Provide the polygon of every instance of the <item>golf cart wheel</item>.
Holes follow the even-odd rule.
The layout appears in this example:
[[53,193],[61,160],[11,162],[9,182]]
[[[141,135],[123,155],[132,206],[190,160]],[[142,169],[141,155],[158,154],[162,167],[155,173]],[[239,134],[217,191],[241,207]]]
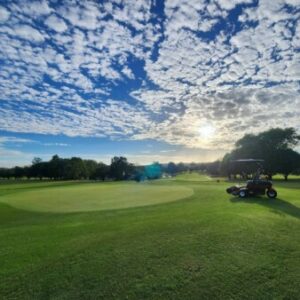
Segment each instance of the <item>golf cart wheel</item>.
[[239,193],[239,197],[242,198],[246,198],[247,194],[247,191],[245,190],[240,190]]
[[269,198],[273,198],[272,199],[277,197],[277,192],[273,189],[271,189],[267,191],[267,195]]

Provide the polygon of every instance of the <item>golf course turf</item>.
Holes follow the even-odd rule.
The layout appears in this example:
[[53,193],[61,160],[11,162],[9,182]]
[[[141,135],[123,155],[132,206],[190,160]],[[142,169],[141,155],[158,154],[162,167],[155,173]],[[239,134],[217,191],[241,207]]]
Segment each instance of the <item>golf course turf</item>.
[[173,186],[163,185],[159,186],[151,184],[147,182],[138,184],[130,181],[129,183],[83,184],[75,186],[71,185],[66,187],[62,186],[39,189],[32,189],[26,192],[16,193],[3,197],[3,202],[20,209],[45,212],[77,212],[116,209],[152,205],[167,202],[174,201],[191,196],[193,193],[193,189],[181,186]]
[[300,182],[297,178],[287,182],[275,181],[274,186],[278,191],[278,198],[270,200],[266,197],[239,199],[225,193],[225,188],[232,184],[196,174],[184,174],[174,178],[141,183],[127,182],[90,183],[76,182],[58,182],[0,183],[0,299],[299,299],[300,291]]

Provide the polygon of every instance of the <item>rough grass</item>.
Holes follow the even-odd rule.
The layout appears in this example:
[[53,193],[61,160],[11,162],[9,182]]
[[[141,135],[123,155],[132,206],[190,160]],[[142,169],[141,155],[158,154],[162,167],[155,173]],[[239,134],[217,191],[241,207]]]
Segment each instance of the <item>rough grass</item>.
[[[300,292],[300,187],[299,181],[277,183],[278,199],[272,200],[263,197],[241,200],[226,194],[224,190],[228,184],[223,182],[186,180],[162,180],[153,184],[158,187],[168,187],[185,186],[195,192],[187,199],[157,205],[124,209],[63,214],[34,212],[18,209],[0,202],[0,299],[260,299],[298,299]],[[31,189],[50,192],[49,186],[30,188],[18,185],[16,189],[19,196]],[[5,186],[0,187],[0,199],[13,196],[13,185]],[[64,188],[62,183],[61,189],[86,188],[88,184],[74,185],[68,183],[68,187]]]

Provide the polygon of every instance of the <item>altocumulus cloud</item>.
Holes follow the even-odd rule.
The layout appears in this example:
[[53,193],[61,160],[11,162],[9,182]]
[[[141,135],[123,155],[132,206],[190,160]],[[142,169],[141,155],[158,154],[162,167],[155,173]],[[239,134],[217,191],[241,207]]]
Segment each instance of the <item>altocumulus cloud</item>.
[[[299,126],[300,40],[300,0],[269,0],[253,1],[249,0],[181,1],[170,0],[162,1],[120,1],[44,1],[1,1],[0,10],[0,129],[7,131],[106,137],[113,139],[154,139],[191,147],[212,148],[225,148],[247,131],[255,132],[274,126]],[[199,125],[212,124],[217,130],[214,138],[205,140],[199,134]]]

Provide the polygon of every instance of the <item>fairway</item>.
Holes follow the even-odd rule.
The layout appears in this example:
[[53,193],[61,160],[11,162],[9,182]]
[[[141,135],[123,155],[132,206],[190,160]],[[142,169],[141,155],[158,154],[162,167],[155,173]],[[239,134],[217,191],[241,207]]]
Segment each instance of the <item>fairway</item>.
[[193,173],[186,173],[180,174],[173,178],[174,180],[179,181],[200,181],[204,182],[213,180],[210,177],[206,175],[200,174],[196,172],[191,172]]
[[140,183],[129,182],[113,183],[52,182],[8,184],[0,184],[0,299],[286,299],[298,299],[300,292],[300,182],[296,179],[288,182],[278,181],[274,184],[278,191],[278,199],[271,200],[266,197],[248,198],[244,200],[226,194],[225,189],[230,183],[195,174],[186,174],[174,179]]
[[0,202],[6,203],[17,208],[34,211],[47,212],[74,212],[87,211],[104,210],[126,208],[140,206],[152,205],[161,203],[174,201],[191,196],[193,193],[193,189],[187,187],[179,186],[158,185],[147,183],[103,183],[85,184],[61,186],[57,187],[39,188],[38,185],[34,188],[25,189],[0,198]]

